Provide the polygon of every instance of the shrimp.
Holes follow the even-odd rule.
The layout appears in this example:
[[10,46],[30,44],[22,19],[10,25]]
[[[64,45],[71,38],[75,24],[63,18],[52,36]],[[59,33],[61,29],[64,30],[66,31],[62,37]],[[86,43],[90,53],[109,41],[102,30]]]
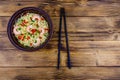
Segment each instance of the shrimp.
[[16,35],[18,35],[22,33],[16,29],[20,28],[18,27],[20,26],[14,26],[13,33]]
[[28,32],[30,32],[31,34],[30,28],[32,28],[32,25],[28,26],[26,27],[28,28],[26,28]]
[[39,38],[35,39],[38,41],[35,43],[33,43],[33,47],[35,47],[39,46],[41,41],[40,40]]
[[44,28],[39,28],[40,34],[41,35],[43,35],[45,32]]
[[41,20],[41,18],[38,14],[34,14],[36,15],[33,15],[32,20]]

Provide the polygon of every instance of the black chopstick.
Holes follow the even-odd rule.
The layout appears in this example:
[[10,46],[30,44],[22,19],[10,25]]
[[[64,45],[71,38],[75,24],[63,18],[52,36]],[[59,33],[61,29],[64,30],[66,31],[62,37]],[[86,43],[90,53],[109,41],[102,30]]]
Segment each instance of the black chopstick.
[[61,31],[62,27],[61,29],[62,25],[61,26],[62,22],[62,9],[60,9],[60,19],[59,26],[59,30],[58,34],[59,32],[58,39],[59,37],[58,42],[58,61],[57,64],[58,62],[57,67],[59,70],[60,64],[60,56],[61,44]]
[[63,11],[64,15],[63,13],[64,22],[64,26],[65,34],[66,42],[67,54],[67,64],[68,68],[71,68],[70,57],[70,52],[68,39],[68,35],[66,22],[66,16],[64,8],[63,9],[64,13]]
[[65,35],[66,41],[67,55],[67,66],[70,70],[71,66],[70,59],[70,52],[68,40],[67,28],[66,21],[65,9],[63,8],[61,8],[60,11],[60,17],[59,28],[59,32],[58,39],[59,37],[58,42],[58,62],[57,67],[59,70],[60,66],[60,55],[61,45],[61,41],[62,27],[62,15],[64,20],[64,25]]

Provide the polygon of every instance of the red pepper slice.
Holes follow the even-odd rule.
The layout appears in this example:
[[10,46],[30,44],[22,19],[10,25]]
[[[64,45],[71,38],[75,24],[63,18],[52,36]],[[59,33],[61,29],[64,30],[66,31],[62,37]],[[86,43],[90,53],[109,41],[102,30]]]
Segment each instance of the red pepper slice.
[[19,34],[18,39],[23,41],[24,39],[24,35],[20,35]]
[[36,31],[36,29],[33,29],[31,31],[33,35]]
[[30,43],[30,47],[31,46],[34,44]]
[[22,36],[18,36],[18,39],[21,40]]
[[28,40],[31,38],[28,36],[27,39]]

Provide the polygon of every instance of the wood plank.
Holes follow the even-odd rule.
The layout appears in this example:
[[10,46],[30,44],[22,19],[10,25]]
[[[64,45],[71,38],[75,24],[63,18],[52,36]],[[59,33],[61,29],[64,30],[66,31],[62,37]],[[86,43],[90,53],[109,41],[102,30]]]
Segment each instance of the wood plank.
[[115,50],[98,50],[96,54],[97,59],[96,57],[97,61],[97,66],[120,66],[120,51],[118,50],[119,51]]
[[[104,66],[120,66],[119,59],[120,54],[116,54],[114,53],[119,53],[120,43],[120,41],[86,41],[78,42],[72,41],[74,42],[70,42],[71,58],[72,66]],[[3,37],[3,39],[0,43],[0,47],[1,51],[0,50],[1,55],[1,59],[0,62],[1,62],[0,66],[21,66],[19,65],[26,66],[51,66],[49,65],[54,66],[56,65],[57,55],[57,45],[56,41],[52,41],[44,48],[36,52],[33,52],[28,55],[30,53],[26,52],[17,50],[9,41],[7,43]],[[66,48],[65,49],[65,45],[63,42],[62,49],[62,64],[60,65],[65,66],[66,66],[67,57],[65,52]],[[43,63],[41,62],[45,62],[45,64],[36,64],[39,63]],[[100,50],[102,51],[98,53],[97,50],[101,49]],[[29,61],[23,60],[27,57],[28,57],[27,60]],[[108,50],[109,51],[105,53],[104,50]],[[50,53],[52,56],[53,54],[53,57],[49,56]],[[48,58],[47,60],[43,58]],[[11,59],[11,61],[9,60],[7,59]],[[36,55],[33,54],[36,53]],[[47,53],[49,53],[48,54],[44,54]],[[8,57],[6,56],[7,54],[8,56]],[[20,55],[22,57],[19,57]],[[108,53],[110,54],[105,54]],[[17,55],[18,57],[16,57]],[[89,59],[89,63],[88,61]],[[41,56],[42,55],[44,56]],[[51,61],[48,61],[49,60]]]
[[[19,50],[13,49],[15,50],[1,50],[0,53],[0,67],[3,66],[3,67],[12,66],[31,67],[34,66],[54,66],[55,68],[57,61],[57,49],[42,49],[38,51],[34,52],[27,52]],[[98,52],[96,52],[100,49],[81,49],[78,51],[71,51],[71,62],[72,66],[76,67],[83,66],[120,66],[120,61],[119,63],[120,57],[119,59],[120,55],[120,50],[108,50],[110,49],[106,50],[102,49]],[[67,66],[66,61],[67,63],[67,56],[66,52],[62,51],[61,54],[61,66]]]
[[77,1],[72,3],[67,3],[55,2],[57,1],[53,2],[44,2],[46,3],[40,2],[35,3],[37,2],[9,2],[9,5],[7,1],[1,1],[0,4],[1,2],[0,7],[0,16],[10,16],[16,11],[24,7],[32,6],[41,8],[45,10],[50,16],[59,16],[59,8],[61,7],[65,7],[67,13],[65,14],[68,16],[118,16],[120,13],[120,3],[115,2],[117,3],[112,2],[114,3],[108,1],[104,2],[105,1],[93,1],[89,0],[91,1],[80,3],[82,2]]
[[[12,2],[12,1],[17,2],[40,2],[38,1],[43,2],[75,2],[75,0],[55,0],[51,1],[47,0],[8,0]],[[3,1],[9,1],[7,0],[0,0]],[[119,2],[119,1],[118,0],[118,2]]]
[[[101,32],[106,33],[104,32],[108,33],[106,32],[111,33],[120,32],[119,29],[120,25],[119,27],[120,17],[120,16],[115,16],[117,17],[67,17],[67,22],[68,32],[99,32],[103,33]],[[10,18],[11,17],[0,17],[0,31],[6,31],[7,24]],[[54,31],[58,31],[59,23],[59,17],[51,17],[52,19]]]
[[[119,27],[120,28],[119,24],[120,20],[120,16],[115,16],[117,17],[67,17],[67,22],[68,32],[91,32],[102,33],[106,33],[104,32],[108,33],[111,33],[120,32],[119,29],[120,31]],[[59,30],[58,29],[59,23],[59,18],[57,17],[52,17],[52,19],[55,31]]]
[[[67,17],[67,23],[68,31],[71,32],[110,32],[111,30],[111,34],[113,30],[114,31],[119,30],[119,26],[120,16],[116,16],[118,17]],[[7,24],[10,18],[11,17],[0,17],[0,31],[6,31]],[[54,30],[57,31],[58,31],[59,23],[59,17],[50,17],[52,18],[53,26]]]
[[17,50],[1,50],[0,53],[0,66],[5,66],[3,67],[10,66],[8,67],[13,66],[28,67],[37,66],[56,66],[57,62],[57,54],[55,49],[53,50],[52,48],[51,50],[47,51],[49,50],[42,50],[34,52],[28,52]]
[[[69,41],[120,41],[120,36],[119,35],[120,33],[85,33],[83,32],[84,33],[79,32],[81,33],[77,32],[76,33],[70,32],[68,32]],[[52,37],[52,41],[57,41],[58,39],[58,32],[54,32],[54,33]],[[0,38],[3,38],[8,37],[6,32],[0,32]],[[62,33],[62,36],[61,40],[64,41],[65,41],[65,35],[66,34]]]
[[[94,50],[99,49],[108,49],[115,50],[119,50],[120,46],[120,41],[69,41],[70,47],[71,50],[74,51],[78,50],[79,52],[79,49],[96,49]],[[0,49],[15,49],[15,48],[10,42],[8,38],[9,37],[3,37],[5,38],[0,38]],[[47,45],[45,48],[46,49],[53,49],[57,47],[58,42],[53,40],[51,40]],[[63,51],[66,50],[65,46],[65,42],[63,39],[62,44],[62,49]]]
[[[97,49],[99,50],[93,49],[94,50],[90,49],[92,50],[87,50],[83,49],[83,50],[78,51],[80,52],[75,51],[74,53],[72,50],[71,54],[71,58],[72,66],[78,66],[76,67],[81,66],[87,66],[92,64],[94,66],[114,66],[119,67],[120,65],[120,50],[111,50]],[[85,58],[86,60],[86,61],[83,59],[81,58]],[[66,61],[67,63],[67,58]],[[85,61],[80,61],[83,60]],[[81,64],[84,63],[83,65]],[[85,65],[86,64],[88,65]]]
[[[0,53],[0,67],[39,67],[43,66],[47,67],[47,66],[51,67],[55,67],[57,64],[57,49],[51,49],[49,50],[45,49],[41,49],[41,50],[33,52],[28,52],[17,50],[1,50]],[[80,54],[77,52],[71,52],[71,60],[72,66],[96,66],[96,59],[94,54],[92,53],[95,51],[91,50],[85,51],[84,49],[84,53],[82,50]],[[61,66],[66,66],[67,53],[62,51],[61,54]],[[89,63],[88,61],[89,59]]]
[[[117,50],[118,48],[118,51],[120,46],[119,45],[120,41],[72,41],[74,42],[70,41],[70,47],[73,48],[86,49],[109,49],[113,50],[111,49],[115,50],[113,49]],[[63,46],[64,48],[64,43]]]
[[[53,80],[67,80],[65,79],[72,80],[120,80],[120,53],[119,55],[120,51],[119,49],[120,45],[119,39],[120,41],[119,33],[120,33],[119,29],[120,25],[119,27],[120,16],[118,16],[120,12],[119,8],[120,6],[120,0],[65,0],[67,1],[61,0],[55,0],[51,1],[45,0],[40,0],[33,1],[29,0],[25,2],[22,2],[25,0],[19,0],[17,1],[11,0],[9,6],[7,0],[3,0],[5,1],[0,1],[0,7],[1,11],[0,16],[10,16],[16,11],[21,8],[31,6],[42,8],[48,12],[52,17],[54,28],[54,34],[52,39],[45,48],[42,49],[35,52],[30,53],[18,50],[10,43],[7,37],[6,30],[7,23],[9,19],[9,17],[0,17],[0,80],[39,80],[43,79],[44,80],[48,79]],[[57,59],[57,38],[59,18],[58,19],[59,13],[59,9],[61,6],[65,7],[67,12],[67,16],[68,26],[70,44],[71,54],[71,60],[73,68],[70,70],[66,68],[66,62],[67,60],[65,50],[66,50],[65,45],[65,40],[62,38],[63,45],[62,43],[61,66],[62,66],[59,71],[54,67],[56,67]],[[73,12],[70,12],[72,8]],[[85,17],[77,17],[79,16],[83,16]],[[111,16],[117,16],[115,17],[109,17]],[[104,16],[110,16],[108,17],[103,17]],[[91,16],[96,16],[94,17],[89,17]],[[98,17],[98,16],[102,16],[102,17]],[[64,37],[63,35],[62,33],[62,37]],[[8,8],[11,7],[11,9]],[[110,66],[108,67],[105,66]]]
[[[96,55],[95,54],[96,54],[96,50],[93,50],[93,49],[87,49],[87,50],[82,49],[82,50],[79,50],[79,51],[72,51],[70,52],[70,56],[71,56],[71,65],[75,67],[79,67],[79,66],[97,66],[96,61],[97,59],[96,59]],[[65,60],[64,62],[66,62],[66,66],[67,66],[67,58]],[[66,56],[66,57],[68,57]]]
[[[70,43],[71,57],[72,65],[75,66],[97,66],[95,65],[100,66],[120,66],[119,59],[120,61],[120,53],[119,55],[120,51],[120,42],[118,41],[83,41],[78,43],[73,41],[71,45]],[[55,65],[54,59],[57,60],[57,43],[55,42],[50,42],[46,47],[40,50],[41,52],[42,53],[36,52],[34,53],[36,53],[41,55],[41,53],[44,56],[42,56],[40,56],[40,59],[42,58],[42,61],[41,60],[40,61],[38,60],[40,64],[41,62],[44,61],[44,57],[42,57],[45,56],[48,56],[48,60],[49,58],[49,56],[43,53],[49,53],[56,56],[53,56],[53,58],[53,62],[51,61],[50,65],[51,63],[52,63],[54,62],[54,67],[56,64]],[[2,53],[8,54],[10,49],[15,49],[8,55],[13,55],[12,57],[14,58],[13,56],[17,56],[16,55],[14,51],[14,50],[18,50],[10,43],[5,41],[5,39],[2,39],[4,40],[0,43],[1,51],[1,55],[5,55]],[[7,64],[9,65],[21,65],[19,62],[19,61],[23,62],[24,65],[33,65],[31,64],[25,64],[27,63],[26,61],[24,62],[24,58],[21,59],[22,58],[17,58],[18,60],[17,64],[16,63],[16,62],[15,63],[13,58],[12,62],[13,60],[14,64],[8,64],[9,62],[7,63],[2,60],[4,59],[1,59],[2,64],[0,64],[0,65],[4,65],[3,66]],[[62,52],[63,55],[61,56],[63,57],[62,60],[63,60],[62,62],[62,66],[66,66],[67,57],[65,52]],[[33,64],[36,60],[37,62],[37,58],[34,62],[34,58],[38,56],[30,56],[30,58],[27,58],[33,60]],[[62,51],[65,51],[66,49],[63,43],[62,47]],[[47,63],[48,62],[48,64],[46,65],[44,66],[46,66],[49,65],[49,63],[50,62],[45,60],[45,62]],[[25,53],[25,57],[28,53],[24,52],[23,56],[23,58]],[[19,54],[19,51],[18,53],[19,49],[16,53],[21,55],[21,51]],[[35,66],[43,66],[38,64],[38,65]],[[98,50],[100,49],[100,50],[98,53],[97,50]],[[92,49],[93,50],[88,50],[88,49]],[[33,54],[34,52],[32,53],[30,54]],[[5,59],[6,60],[7,56]],[[15,58],[16,61],[16,57]],[[89,63],[88,61],[89,59]],[[29,61],[27,62],[29,63]],[[3,42],[4,41],[6,42]],[[54,51],[51,51],[52,50]]]
[[[117,17],[67,17],[68,32],[69,40],[74,41],[119,41],[120,39],[119,35],[120,31],[119,26],[120,28],[119,24],[120,18],[119,16]],[[10,17],[0,17],[0,37],[4,37],[6,36],[7,26],[7,22],[8,22]],[[59,18],[57,17],[52,17],[53,24],[54,26],[53,25],[54,29],[53,27],[54,31],[53,40],[57,40],[58,34]],[[61,35],[64,36],[64,33]]]
[[75,80],[99,80],[97,79],[106,80],[119,80],[120,78],[120,68],[116,67],[118,68],[114,67],[73,67],[72,69],[62,68],[59,70],[58,70],[55,68],[0,68],[0,79],[3,80],[37,80],[44,79],[42,80],[51,79],[59,79],[66,80],[64,79]]
[[[102,32],[100,33],[104,32],[103,33],[107,32],[105,33],[109,32],[108,33],[120,32],[119,29],[120,25],[119,27],[120,16],[115,16],[117,17],[67,17],[67,23],[68,31],[71,32],[98,32],[96,33]],[[57,17],[52,17],[52,19],[55,31],[59,30],[58,29],[59,23],[59,18]]]
[[[111,3],[116,2],[120,2],[119,0],[55,0],[51,1],[45,0],[26,0],[28,1],[24,0],[10,0],[9,1],[20,2],[39,2],[37,1],[44,2],[57,2],[70,3],[74,2],[87,3],[89,1],[93,1],[106,2],[113,2]],[[0,0],[3,1],[8,1],[8,0]]]
[[[120,33],[116,32],[115,33],[101,32],[68,32],[69,41],[120,41],[120,35],[119,37]],[[52,39],[52,40],[57,41],[58,39],[58,32],[54,32]],[[62,33],[62,37],[61,40],[65,40],[65,33]]]
[[[119,77],[116,76],[119,76],[120,74],[119,74],[120,72],[119,72],[120,70],[116,71],[116,72],[109,72],[109,71],[115,71],[113,69],[119,69],[119,68],[114,68],[114,67],[112,67],[110,68],[110,67],[105,67],[105,68],[98,67],[96,68],[96,67],[93,68],[93,67],[88,67],[89,69],[76,68],[76,69],[73,68],[73,69],[69,70],[69,71],[66,71],[66,75],[69,75],[69,74],[73,75],[74,77],[77,77],[77,76],[75,76],[77,74],[78,75],[79,74],[79,76],[81,76],[81,77],[79,77],[79,79],[87,79],[87,78],[93,78],[93,79],[96,79],[97,78],[97,79],[108,79],[109,80],[109,79],[113,79],[114,80],[114,79],[118,79],[119,80]],[[87,73],[84,73],[84,71],[81,70],[85,70]],[[90,71],[90,73],[92,76],[89,75],[89,71]],[[84,75],[81,75],[82,72],[84,73]],[[73,72],[76,72],[73,74],[71,73],[73,71]],[[95,73],[95,75],[93,73]],[[113,77],[112,75],[114,75]],[[80,69],[78,70],[78,69]],[[93,71],[91,72],[91,71]],[[85,68],[85,67],[84,67]],[[85,76],[84,75],[85,75]],[[88,75],[89,75],[89,76]],[[84,76],[84,77],[83,76]],[[71,78],[72,78],[72,77]],[[82,78],[81,78],[82,77]]]
[[[119,41],[119,33],[101,33],[87,32],[68,32],[69,41]],[[53,36],[52,37],[52,41],[57,41],[58,39],[58,32],[54,32]],[[0,32],[0,38],[8,37],[7,36],[7,32],[3,31],[4,32]],[[61,40],[65,40],[65,34],[63,31]]]

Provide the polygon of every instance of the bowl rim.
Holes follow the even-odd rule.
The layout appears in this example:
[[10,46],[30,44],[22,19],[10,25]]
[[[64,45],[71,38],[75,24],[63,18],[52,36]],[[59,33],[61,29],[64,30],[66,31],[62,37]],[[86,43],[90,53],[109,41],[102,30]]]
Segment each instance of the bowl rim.
[[[52,37],[53,33],[53,26],[52,21],[50,17],[43,9],[35,7],[25,7],[23,8],[18,10],[13,14],[9,20],[7,28],[7,31],[8,37],[11,43],[17,48],[24,51],[36,51],[44,47],[45,47]],[[37,11],[43,14],[45,19],[47,18],[47,20],[50,30],[49,34],[50,34],[45,42],[41,45],[35,48],[29,48],[31,47],[27,48],[23,47],[19,45],[14,41],[12,37],[13,37],[11,28],[14,27],[12,25],[16,17],[21,14],[25,11],[28,11],[31,10]]]

